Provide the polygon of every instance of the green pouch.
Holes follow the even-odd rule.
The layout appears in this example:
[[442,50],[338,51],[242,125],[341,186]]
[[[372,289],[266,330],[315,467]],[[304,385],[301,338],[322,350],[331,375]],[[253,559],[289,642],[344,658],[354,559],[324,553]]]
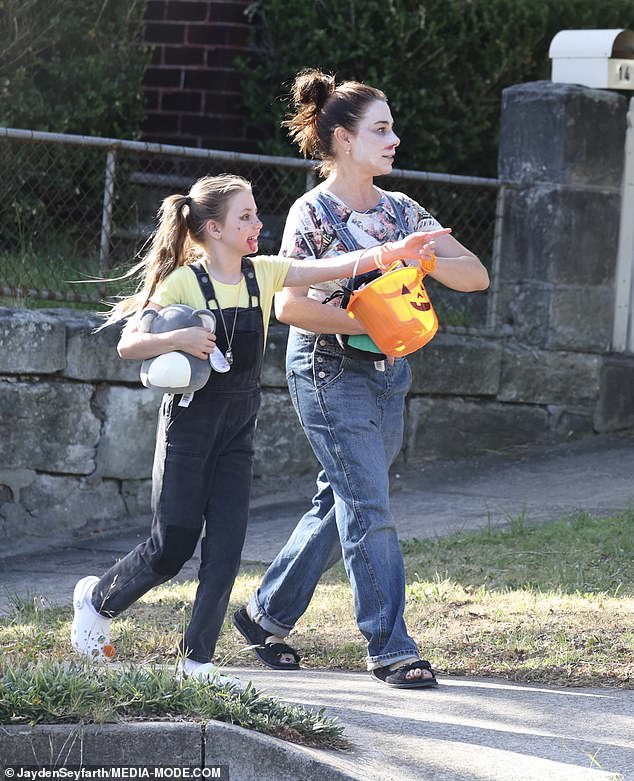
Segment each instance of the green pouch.
[[368,334],[359,334],[357,335],[350,335],[347,339],[347,345],[358,350],[369,352],[377,353],[382,355],[382,353]]

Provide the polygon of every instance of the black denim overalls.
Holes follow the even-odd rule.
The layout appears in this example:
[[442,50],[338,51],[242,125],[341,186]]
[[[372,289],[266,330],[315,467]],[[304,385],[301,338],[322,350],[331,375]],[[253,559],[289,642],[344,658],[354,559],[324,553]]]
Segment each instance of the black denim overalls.
[[[205,531],[201,546],[199,581],[191,619],[181,648],[193,661],[211,662],[239,565],[246,530],[252,475],[253,444],[256,416],[260,401],[260,378],[264,344],[264,331],[259,289],[251,260],[243,257],[242,268],[249,295],[249,308],[243,309],[227,308],[222,311],[229,335],[237,315],[232,345],[234,361],[229,372],[220,374],[213,371],[207,384],[195,393],[189,406],[179,406],[181,395],[164,395],[159,417],[152,480],[152,500],[153,518],[151,535],[101,577],[93,592],[92,605],[103,615],[116,616],[153,587],[175,576],[194,553],[203,525]],[[192,268],[196,273],[207,301],[218,303],[210,279],[202,268]],[[228,346],[220,316],[216,324],[217,345],[224,353]]]

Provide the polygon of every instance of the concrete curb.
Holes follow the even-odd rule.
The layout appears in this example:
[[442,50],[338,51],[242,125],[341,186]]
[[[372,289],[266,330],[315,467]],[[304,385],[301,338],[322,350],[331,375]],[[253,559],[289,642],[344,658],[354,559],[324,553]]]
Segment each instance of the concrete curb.
[[0,725],[0,773],[8,767],[31,766],[53,768],[138,766],[172,768],[201,768],[223,767],[222,781],[299,781],[360,781],[360,776],[352,775],[340,768],[336,752],[302,747],[237,726],[211,720],[208,724],[192,722],[124,722],[101,725]]
[[209,721],[206,728],[206,749],[205,762],[207,767],[217,764],[230,764],[229,781],[252,781],[256,778],[260,781],[334,781],[364,781],[361,776],[353,775],[339,766],[338,753],[332,750],[307,748],[230,724]]

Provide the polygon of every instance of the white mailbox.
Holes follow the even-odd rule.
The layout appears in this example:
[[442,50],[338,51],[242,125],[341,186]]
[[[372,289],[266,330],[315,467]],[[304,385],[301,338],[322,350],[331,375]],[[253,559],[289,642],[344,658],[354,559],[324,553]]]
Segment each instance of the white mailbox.
[[627,29],[587,29],[585,30],[564,30],[557,33],[551,41],[549,55],[552,61],[552,81],[578,84],[591,87],[621,90],[634,90],[634,32]]

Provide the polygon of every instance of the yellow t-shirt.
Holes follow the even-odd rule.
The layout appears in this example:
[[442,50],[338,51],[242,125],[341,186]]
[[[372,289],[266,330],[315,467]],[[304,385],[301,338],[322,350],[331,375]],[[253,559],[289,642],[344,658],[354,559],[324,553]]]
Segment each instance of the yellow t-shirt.
[[[293,259],[279,256],[262,256],[250,257],[253,264],[260,293],[260,304],[262,312],[265,342],[267,334],[273,298],[274,294],[283,288],[286,276]],[[174,271],[160,283],[151,298],[152,302],[162,307],[174,304],[185,304],[197,309],[207,306],[196,276],[192,270],[185,267],[180,267]],[[250,305],[247,287],[244,278],[238,284],[228,284],[217,281],[210,273],[211,279],[218,302],[222,309],[235,307],[246,308]],[[208,302],[211,309],[217,309],[214,300]],[[203,260],[205,270],[209,270]]]

